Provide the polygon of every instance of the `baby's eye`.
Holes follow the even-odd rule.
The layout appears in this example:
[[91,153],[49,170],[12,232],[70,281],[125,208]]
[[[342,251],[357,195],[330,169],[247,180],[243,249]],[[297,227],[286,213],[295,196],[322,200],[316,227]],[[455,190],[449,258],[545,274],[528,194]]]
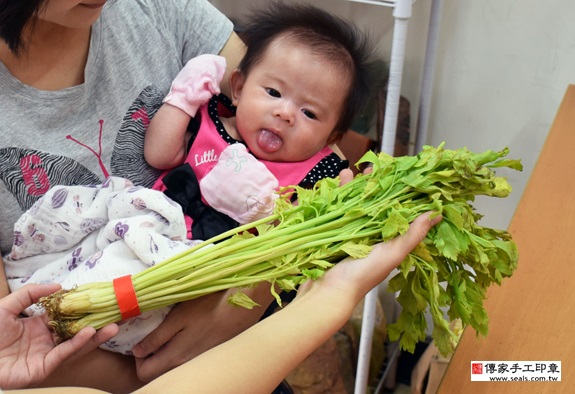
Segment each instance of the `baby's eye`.
[[317,116],[312,112],[308,110],[305,109],[301,111],[305,114],[304,115],[311,119],[317,119]]
[[282,96],[281,95],[276,89],[270,88],[266,88],[267,93],[271,96],[274,97],[278,98]]

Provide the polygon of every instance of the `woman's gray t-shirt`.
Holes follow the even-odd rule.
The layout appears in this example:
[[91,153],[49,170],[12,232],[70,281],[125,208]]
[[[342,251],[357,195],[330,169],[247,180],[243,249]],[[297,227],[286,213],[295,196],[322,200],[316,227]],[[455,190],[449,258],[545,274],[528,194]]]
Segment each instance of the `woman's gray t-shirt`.
[[154,113],[174,78],[188,59],[203,53],[219,53],[232,32],[233,24],[206,0],[117,0],[106,4],[99,19],[93,26],[84,84],[59,91],[41,91],[21,83],[0,63],[0,248],[3,255],[9,252],[12,242],[13,225],[19,216],[33,205],[50,187],[56,185],[99,184],[109,175],[124,177],[139,185],[150,186],[159,174],[145,163],[143,156],[143,138],[149,119]]

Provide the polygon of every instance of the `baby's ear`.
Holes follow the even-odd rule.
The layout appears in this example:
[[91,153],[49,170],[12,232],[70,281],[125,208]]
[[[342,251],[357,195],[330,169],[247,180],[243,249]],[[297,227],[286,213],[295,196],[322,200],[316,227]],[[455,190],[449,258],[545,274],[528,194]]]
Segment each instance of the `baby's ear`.
[[240,98],[244,83],[245,79],[244,74],[240,70],[236,68],[232,72],[230,76],[230,84],[232,104],[237,107]]
[[333,130],[329,137],[328,136],[327,145],[338,144],[342,139],[345,133],[344,131],[338,130]]

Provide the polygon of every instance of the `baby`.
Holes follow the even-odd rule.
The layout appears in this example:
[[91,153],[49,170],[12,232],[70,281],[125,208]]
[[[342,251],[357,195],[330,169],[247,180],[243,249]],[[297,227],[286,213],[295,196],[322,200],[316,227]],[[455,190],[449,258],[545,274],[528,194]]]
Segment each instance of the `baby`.
[[311,187],[323,177],[336,177],[348,164],[329,147],[347,132],[358,111],[364,106],[373,91],[373,53],[366,37],[352,25],[313,6],[277,4],[253,13],[241,35],[247,46],[247,51],[238,68],[230,76],[231,99],[219,93],[219,84],[225,70],[225,60],[219,56],[206,55],[190,60],[173,82],[164,104],[154,116],[146,133],[145,156],[149,164],[160,169],[168,169],[153,187],[163,191],[182,206],[186,215],[190,238],[207,239],[231,228],[270,215],[278,187],[293,185]]

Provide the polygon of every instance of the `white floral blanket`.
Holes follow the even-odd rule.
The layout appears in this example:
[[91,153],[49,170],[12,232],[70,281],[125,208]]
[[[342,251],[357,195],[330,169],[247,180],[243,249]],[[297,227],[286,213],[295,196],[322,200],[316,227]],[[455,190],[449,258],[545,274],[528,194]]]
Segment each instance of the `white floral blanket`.
[[[136,273],[188,248],[194,243],[186,239],[186,228],[181,207],[160,192],[136,186],[124,178],[112,177],[99,186],[55,186],[19,219],[15,226],[14,241],[11,253],[5,257],[5,268],[10,288],[14,290],[28,283],[60,283],[65,288],[89,282],[108,281],[121,276]],[[120,333],[101,347],[106,349],[131,355],[131,348],[161,323],[170,308],[163,308],[123,321],[120,325]],[[27,312],[36,314],[44,312],[37,306],[32,306]]]

